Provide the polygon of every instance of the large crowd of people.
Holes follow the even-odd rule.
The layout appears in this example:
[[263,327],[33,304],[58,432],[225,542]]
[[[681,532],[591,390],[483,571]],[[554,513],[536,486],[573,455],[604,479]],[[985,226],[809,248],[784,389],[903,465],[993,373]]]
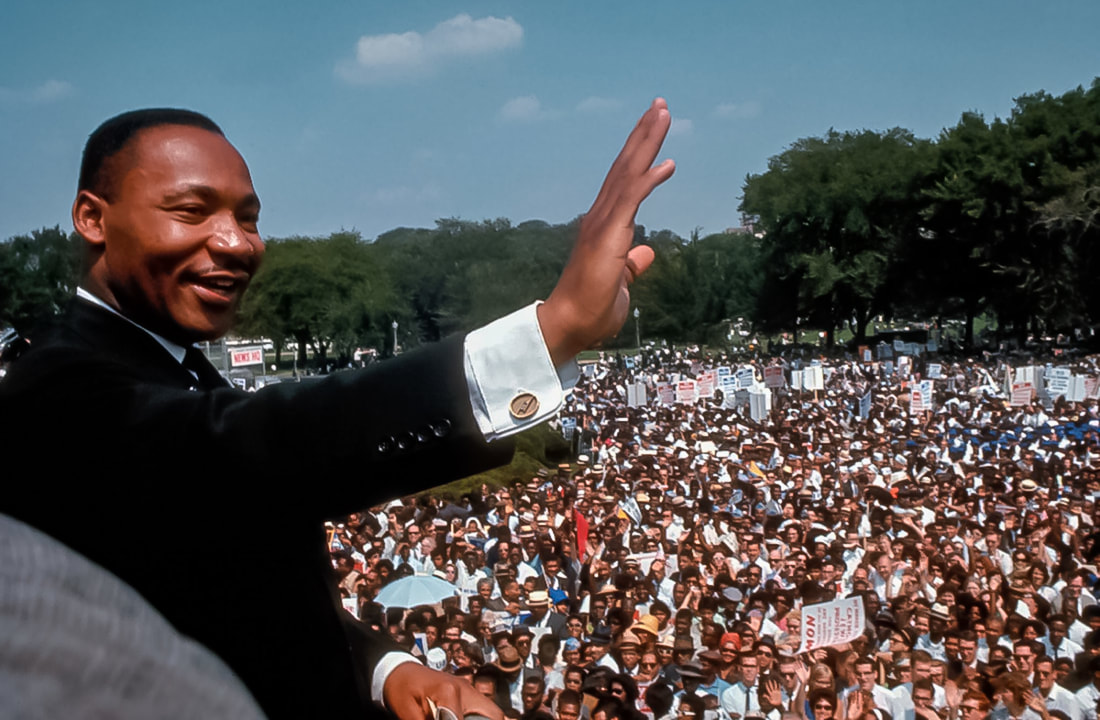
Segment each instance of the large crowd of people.
[[[1052,717],[1095,720],[1100,696],[1100,611],[1095,556],[1100,553],[1100,426],[1094,357],[1034,366],[1021,358],[879,360],[778,358],[740,363],[687,350],[652,348],[631,359],[607,357],[587,368],[557,422],[576,448],[571,462],[497,488],[484,487],[452,503],[428,494],[359,512],[332,526],[331,552],[346,609],[389,633],[424,664],[465,678],[514,718],[781,720]],[[863,634],[842,644],[803,651],[802,608],[841,598],[861,598],[866,623]],[[661,385],[699,377],[719,368],[751,372],[752,387],[669,401]],[[433,575],[453,585],[453,597],[409,608],[383,602],[386,587],[402,578]],[[818,367],[822,384],[816,391],[791,387],[792,375]],[[749,408],[749,391],[771,398],[763,410]],[[1066,392],[1065,378],[1072,372],[1089,390]]]

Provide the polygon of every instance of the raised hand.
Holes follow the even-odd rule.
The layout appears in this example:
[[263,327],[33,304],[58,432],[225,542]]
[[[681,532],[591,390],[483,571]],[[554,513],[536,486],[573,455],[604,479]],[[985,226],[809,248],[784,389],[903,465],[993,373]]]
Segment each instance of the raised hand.
[[550,296],[538,309],[539,323],[553,362],[558,367],[581,351],[618,332],[625,321],[629,308],[629,284],[649,267],[654,257],[652,249],[645,246],[631,248],[636,213],[641,203],[653,190],[673,174],[676,165],[670,159],[653,165],[670,125],[671,119],[665,100],[657,98],[640,119],[611,168],[592,207],[581,220],[579,234],[570,259]]
[[768,710],[782,707],[782,695],[780,686],[778,680],[774,678],[768,678],[764,680],[760,697],[763,705],[766,705]]

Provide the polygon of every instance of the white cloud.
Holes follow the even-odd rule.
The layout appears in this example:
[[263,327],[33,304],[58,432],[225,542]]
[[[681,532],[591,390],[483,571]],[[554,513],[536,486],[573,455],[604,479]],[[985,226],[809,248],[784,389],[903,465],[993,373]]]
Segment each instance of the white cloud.
[[41,85],[35,88],[31,92],[31,101],[37,103],[48,103],[62,98],[72,93],[73,89],[72,85],[68,82],[51,79]]
[[668,136],[675,137],[690,135],[693,131],[694,125],[692,120],[685,118],[679,118],[673,117]]
[[535,120],[543,115],[541,103],[535,95],[528,95],[514,98],[506,102],[499,112],[500,119],[507,122],[527,122]]
[[7,103],[45,104],[57,101],[71,94],[75,90],[69,82],[53,79],[49,79],[40,85],[29,89],[21,90],[0,86],[0,102]]
[[523,29],[512,17],[500,18],[489,16],[475,20],[469,14],[461,14],[438,24],[424,35],[416,31],[361,36],[357,42],[355,57],[341,61],[336,68],[337,75],[348,82],[368,84],[395,81],[428,73],[458,58],[489,55],[518,47],[522,44]]
[[747,119],[757,117],[761,111],[761,104],[757,101],[752,100],[742,103],[724,103],[720,104],[715,108],[714,113],[715,117],[730,119]]
[[590,96],[577,105],[577,111],[583,113],[601,113],[613,111],[619,109],[622,104],[619,100],[595,96]]
[[512,17],[502,19],[491,16],[475,20],[466,14],[461,14],[436,26],[427,36],[429,43],[435,47],[434,52],[443,55],[482,55],[517,47],[522,43],[523,29]]

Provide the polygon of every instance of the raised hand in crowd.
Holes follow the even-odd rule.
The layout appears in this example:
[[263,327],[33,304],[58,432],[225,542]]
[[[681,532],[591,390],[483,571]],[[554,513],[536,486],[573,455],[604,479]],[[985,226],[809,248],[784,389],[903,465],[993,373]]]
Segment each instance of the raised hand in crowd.
[[767,712],[782,707],[782,693],[778,678],[768,677],[762,681],[760,692],[760,697],[761,709]]
[[846,716],[847,720],[861,720],[865,711],[874,710],[874,702],[869,693],[862,690],[856,690],[847,695],[847,701]]

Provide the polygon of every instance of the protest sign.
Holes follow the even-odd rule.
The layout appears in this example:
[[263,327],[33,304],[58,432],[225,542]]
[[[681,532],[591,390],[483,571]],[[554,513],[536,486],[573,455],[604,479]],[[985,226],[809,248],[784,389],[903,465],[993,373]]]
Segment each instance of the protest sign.
[[737,379],[735,375],[730,374],[719,378],[720,388],[725,396],[729,396],[737,391]]
[[1059,367],[1051,369],[1046,375],[1047,379],[1047,391],[1051,397],[1055,397],[1067,395],[1070,389],[1070,385],[1072,378],[1072,371],[1067,367]]
[[1086,386],[1087,376],[1074,374],[1072,380],[1069,391],[1065,398],[1071,402],[1083,402],[1086,398],[1087,393]]
[[740,389],[746,389],[752,387],[755,381],[755,373],[753,368],[749,367],[743,367],[745,368],[740,368],[736,371],[737,383],[737,387]]
[[865,363],[872,362],[873,358],[870,348],[867,346],[859,346],[857,350],[858,357],[860,358],[861,362]]
[[930,380],[923,380],[917,384],[917,389],[922,397],[922,403],[925,410],[930,410],[934,409],[933,398],[933,393],[934,383]]
[[893,356],[893,351],[892,347],[884,342],[880,342],[876,347],[876,352],[878,359],[882,360],[892,358]]
[[942,368],[941,364],[935,363],[931,363],[927,365],[927,374],[928,378],[933,379],[938,379],[942,377]]
[[634,407],[645,406],[647,401],[647,389],[644,382],[639,381],[626,385],[627,397],[627,406]]
[[806,390],[824,390],[824,376],[822,366],[813,366],[804,370],[803,381],[803,385]]
[[911,389],[909,412],[910,416],[922,414],[925,410],[923,394],[915,387]]
[[769,366],[764,369],[765,386],[769,388],[780,388],[784,387],[785,383],[784,373],[782,368],[778,366]]
[[676,388],[676,402],[690,404],[695,402],[696,396],[696,386],[694,381],[690,380],[685,380],[677,383]]
[[1011,391],[1010,406],[1017,407],[1021,407],[1030,404],[1034,388],[1030,385],[1025,383],[1013,383]]
[[894,352],[898,353],[902,353],[906,352],[906,343],[902,340],[896,338],[893,342],[893,348]]
[[750,417],[757,422],[761,422],[767,418],[771,409],[771,391],[765,388],[760,391],[749,391],[750,409]]
[[799,370],[792,370],[791,375],[791,389],[799,391],[803,389],[803,371]]
[[872,403],[872,397],[871,392],[869,389],[859,402],[859,417],[862,419],[868,419]]
[[699,398],[713,398],[715,389],[716,375],[714,371],[699,373],[697,380],[697,394]]
[[564,439],[571,440],[576,426],[576,418],[572,417],[563,417],[561,423],[561,432]]
[[[1009,382],[1016,384],[1026,384],[1033,387],[1036,387],[1036,372],[1037,368],[1034,366],[1024,366],[1015,368],[1013,379]],[[1011,369],[1007,371],[1005,372],[1011,372]]]
[[1100,377],[1090,377],[1085,378],[1085,383],[1086,399],[1097,399],[1100,395]]
[[862,597],[852,597],[819,604],[804,606],[802,610],[801,645],[797,652],[799,654],[821,648],[850,642],[860,636],[865,628],[865,615]]

